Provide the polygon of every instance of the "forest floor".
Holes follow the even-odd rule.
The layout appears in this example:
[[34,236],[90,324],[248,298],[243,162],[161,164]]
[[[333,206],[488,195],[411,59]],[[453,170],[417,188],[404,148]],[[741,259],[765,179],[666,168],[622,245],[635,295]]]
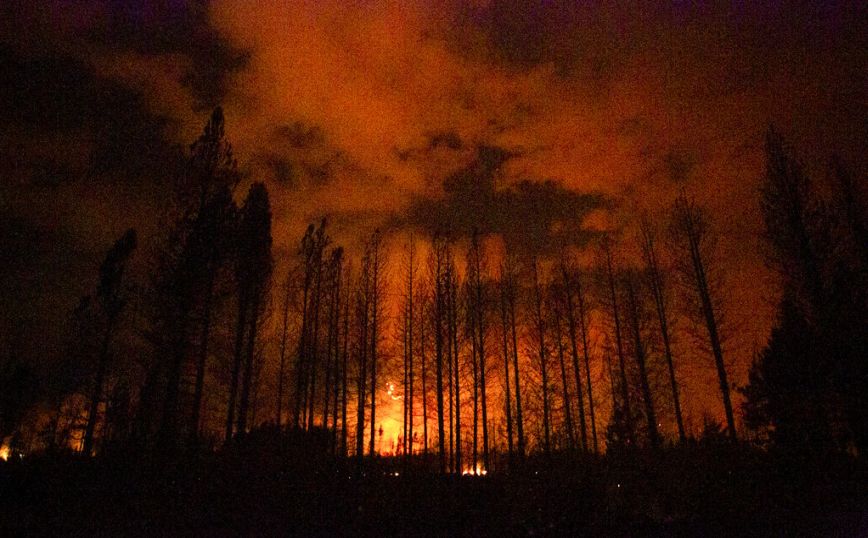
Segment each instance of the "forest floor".
[[812,458],[777,455],[744,447],[695,445],[596,457],[561,454],[530,459],[517,470],[478,476],[441,475],[424,469],[422,461],[407,462],[399,458],[379,458],[360,465],[354,460],[337,461],[315,451],[261,440],[223,451],[172,459],[126,454],[88,460],[71,456],[37,456],[0,464],[0,535],[221,536],[248,535],[464,535],[743,536],[747,535],[868,536],[868,465],[848,458]]

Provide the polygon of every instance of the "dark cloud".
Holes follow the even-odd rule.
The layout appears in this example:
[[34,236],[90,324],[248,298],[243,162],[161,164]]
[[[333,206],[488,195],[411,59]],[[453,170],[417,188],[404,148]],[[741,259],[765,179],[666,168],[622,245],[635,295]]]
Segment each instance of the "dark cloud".
[[234,47],[211,26],[208,15],[210,0],[174,0],[162,2],[131,2],[115,0],[106,4],[103,23],[94,25],[90,34],[93,41],[110,50],[135,52],[144,55],[156,56],[178,54],[186,56],[189,61],[181,79],[182,83],[189,88],[198,111],[207,111],[222,103],[228,91],[231,75],[247,67],[251,52]]
[[7,165],[4,172],[18,181],[49,185],[85,178],[123,178],[128,181],[144,178],[162,178],[177,159],[177,148],[166,140],[166,133],[171,127],[171,121],[150,111],[141,94],[117,82],[98,75],[89,65],[73,57],[55,52],[26,56],[8,46],[0,46],[0,107],[0,116],[5,125],[4,134],[0,135],[0,154]]
[[591,212],[607,206],[607,200],[603,195],[595,193],[580,193],[566,188],[558,181],[525,179],[508,183],[504,173],[504,165],[519,154],[496,146],[478,146],[474,161],[451,175],[443,183],[443,196],[438,199],[419,197],[413,200],[405,217],[398,217],[399,225],[415,226],[428,233],[447,232],[455,236],[464,236],[476,229],[485,234],[500,234],[510,247],[523,251],[546,252],[565,244],[584,244],[595,234],[582,226]]
[[275,129],[275,134],[279,141],[288,143],[292,148],[301,149],[309,148],[322,145],[324,142],[324,135],[320,127],[308,125],[300,121],[296,121],[289,124],[281,125]]
[[[159,59],[170,63],[176,59],[182,59],[183,68],[175,75],[190,95],[195,112],[207,112],[224,101],[230,89],[232,76],[244,70],[251,58],[250,51],[235,46],[223,37],[210,21],[211,0],[167,0],[151,2],[132,2],[125,0],[82,0],[75,2],[54,2],[46,0],[9,0],[0,6],[0,42],[12,43],[27,55],[39,55],[51,51],[76,56],[79,60],[101,62],[107,57],[118,58],[125,55],[139,59]],[[166,77],[166,72],[152,74],[157,78]]]
[[307,185],[318,186],[324,185],[334,178],[338,168],[344,167],[348,164],[344,154],[329,143],[321,127],[297,120],[273,128],[268,151],[254,159],[263,165],[271,178],[277,181],[282,187],[294,189]]
[[427,134],[429,149],[435,149],[440,147],[444,147],[451,150],[459,150],[464,148],[460,135],[456,131],[452,130],[437,132]]

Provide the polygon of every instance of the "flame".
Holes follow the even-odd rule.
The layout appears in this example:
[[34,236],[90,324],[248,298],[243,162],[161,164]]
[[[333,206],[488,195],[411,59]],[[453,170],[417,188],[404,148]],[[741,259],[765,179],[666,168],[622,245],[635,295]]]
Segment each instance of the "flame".
[[481,468],[478,464],[474,467],[470,467],[466,468],[462,471],[462,476],[483,476],[487,475],[487,469]]
[[10,449],[8,445],[4,444],[4,445],[0,446],[0,460],[4,461],[8,461],[8,460],[10,456]]
[[387,392],[389,396],[392,400],[401,400],[403,399],[403,395],[397,395],[397,397],[394,393],[395,389],[395,386],[393,382],[390,381],[386,383],[387,388]]

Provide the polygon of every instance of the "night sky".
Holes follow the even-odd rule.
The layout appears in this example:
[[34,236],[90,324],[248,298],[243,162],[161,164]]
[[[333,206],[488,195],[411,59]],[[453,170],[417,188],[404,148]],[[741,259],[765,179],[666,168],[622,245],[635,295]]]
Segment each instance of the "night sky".
[[[425,231],[444,220],[460,226],[476,218],[484,230],[545,253],[568,237],[579,242],[595,230],[632,226],[638,208],[661,214],[682,186],[712,213],[721,236],[719,256],[731,285],[725,301],[742,315],[730,346],[734,383],[743,383],[747,366],[771,327],[776,281],[762,264],[757,186],[763,175],[763,136],[771,123],[795,146],[809,171],[819,178],[828,173],[828,157],[838,154],[864,177],[868,79],[868,4],[861,2],[605,2],[533,1],[357,2],[157,1],[153,2],[6,0],[0,3],[0,304],[7,336],[18,319],[28,321],[23,340],[32,347],[58,345],[61,321],[93,283],[99,262],[114,238],[131,225],[139,229],[144,247],[160,226],[159,215],[182,150],[196,138],[214,105],[225,107],[228,133],[246,181],[266,180],[272,197],[276,259],[281,272],[308,223],[328,214],[336,240],[350,245],[376,228]],[[714,381],[709,367],[686,385],[687,392]]]

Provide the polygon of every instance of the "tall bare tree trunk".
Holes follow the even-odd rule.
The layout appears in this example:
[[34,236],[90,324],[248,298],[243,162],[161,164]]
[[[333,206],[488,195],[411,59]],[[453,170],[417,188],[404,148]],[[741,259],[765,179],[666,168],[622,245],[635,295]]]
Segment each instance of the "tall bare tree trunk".
[[513,368],[515,380],[516,421],[518,439],[518,451],[519,457],[523,460],[526,454],[521,397],[520,375],[518,355],[516,312],[516,301],[517,287],[511,270],[509,274],[510,289],[509,300],[511,333],[513,348]]
[[358,355],[359,363],[357,383],[357,396],[358,400],[357,409],[356,440],[356,454],[360,466],[364,455],[364,445],[366,394],[368,340],[367,335],[369,319],[370,299],[370,259],[367,253],[363,262],[362,275],[360,281],[360,307],[357,314],[360,332],[358,346]]
[[349,456],[349,450],[347,444],[348,433],[347,422],[348,394],[348,377],[349,355],[349,334],[350,300],[351,295],[350,282],[350,274],[347,270],[347,285],[345,293],[345,301],[343,321],[343,344],[342,357],[341,380],[341,450],[344,457]]
[[114,328],[115,321],[112,315],[107,324],[106,330],[103,336],[100,349],[98,367],[94,382],[85,432],[82,452],[87,456],[91,456],[93,452],[93,440],[98,416],[99,404],[102,399],[102,393],[108,366],[109,354],[109,347],[112,333]]
[[449,318],[452,343],[454,383],[455,407],[455,465],[454,470],[461,473],[462,467],[461,426],[461,414],[459,353],[458,340],[458,300],[457,293],[458,283],[454,263],[450,261],[450,314]]
[[420,333],[419,337],[420,347],[421,376],[422,388],[423,442],[423,453],[425,461],[427,462],[428,450],[428,416],[427,393],[427,372],[425,328],[425,309],[426,301],[423,295],[423,302],[420,308],[420,322],[419,329]]
[[473,255],[475,282],[475,306],[477,337],[477,349],[479,360],[479,388],[481,395],[483,439],[483,467],[487,470],[489,466],[489,445],[487,399],[486,369],[487,365],[485,347],[485,321],[486,303],[482,281],[483,275],[482,252],[477,233],[473,233]]
[[242,433],[246,432],[251,389],[252,384],[256,337],[258,331],[260,304],[260,291],[256,290],[254,294],[254,298],[251,304],[251,312],[249,318],[249,330],[247,342],[247,349],[245,361],[245,369],[239,406],[237,432]]
[[306,376],[308,350],[307,345],[309,326],[309,315],[310,289],[312,284],[313,258],[313,251],[315,247],[313,243],[314,226],[310,224],[302,241],[301,252],[304,257],[304,274],[301,327],[299,337],[295,369],[296,387],[294,400],[293,423],[296,428],[306,426],[306,421],[302,416],[302,412],[306,409],[305,396],[307,392]]
[[319,248],[317,257],[316,255],[315,282],[313,300],[313,330],[309,344],[309,394],[305,397],[309,407],[306,412],[307,420],[307,427],[310,431],[315,425],[314,415],[316,396],[316,381],[319,359],[319,352],[320,342],[319,333],[322,290],[322,280],[323,264],[321,251]]
[[604,240],[603,245],[605,258],[607,279],[609,289],[612,312],[614,323],[616,346],[619,363],[621,402],[627,424],[628,443],[632,445],[636,442],[633,438],[633,420],[630,402],[625,360],[622,342],[621,330],[614,271],[611,252],[611,247],[608,240]]
[[641,337],[641,331],[638,299],[634,285],[634,275],[630,274],[626,279],[630,317],[630,324],[633,333],[634,347],[634,352],[638,368],[639,378],[645,411],[649,439],[653,448],[657,448],[659,444],[659,437],[657,421],[650,389],[647,373],[644,344]]
[[371,241],[372,261],[372,280],[371,284],[372,298],[371,304],[372,308],[371,315],[371,380],[370,384],[371,402],[371,436],[369,442],[369,453],[373,456],[375,451],[376,406],[377,390],[377,363],[379,318],[381,285],[381,259],[379,231],[375,231]]
[[581,279],[577,278],[575,282],[576,295],[578,306],[578,317],[581,336],[587,386],[587,391],[594,453],[598,455],[598,441],[596,425],[594,402],[591,378],[590,361],[590,355],[588,341],[587,318],[587,311],[584,292]]
[[[566,427],[567,431],[568,447],[571,450],[575,448],[575,434],[572,420],[571,405],[569,395],[564,353],[563,335],[562,330],[561,315],[558,308],[554,308],[555,322],[555,328],[561,377],[562,394]],[[582,446],[583,450],[586,450],[586,446]]]
[[654,234],[650,223],[647,219],[643,219],[640,226],[642,238],[642,250],[650,281],[651,289],[655,304],[669,377],[679,438],[683,444],[686,440],[686,435],[683,422],[680,400],[679,389],[676,378],[670,340],[664,285],[660,267],[657,257]]
[[541,288],[540,285],[537,260],[534,258],[532,262],[534,285],[536,324],[539,349],[540,372],[541,374],[543,402],[544,451],[546,455],[550,454],[550,422],[548,384],[547,363],[547,359],[545,339],[545,321],[543,317]]
[[474,316],[472,312],[473,308],[468,297],[467,314],[467,318],[466,322],[468,331],[471,333],[471,358],[472,368],[471,372],[473,384],[472,395],[473,402],[472,447],[472,460],[470,468],[475,471],[478,461],[479,399],[479,383],[478,376],[477,347]]
[[239,297],[239,302],[236,326],[235,343],[228,404],[227,417],[225,427],[225,439],[227,443],[232,439],[235,423],[235,410],[238,387],[240,379],[243,355],[245,330],[247,325],[246,320],[247,311],[246,298]]
[[566,302],[567,327],[571,346],[571,353],[574,373],[577,389],[577,399],[579,415],[579,420],[581,447],[583,451],[587,451],[587,446],[586,421],[584,409],[584,402],[582,386],[581,371],[578,355],[575,314],[573,298],[573,283],[565,260],[562,258],[560,264]]
[[441,474],[445,474],[447,469],[446,460],[446,445],[444,417],[444,396],[443,361],[444,357],[443,326],[445,304],[445,297],[443,276],[444,252],[445,247],[442,243],[442,239],[435,236],[434,240],[435,272],[434,276],[435,284],[435,310],[434,327],[435,349],[436,387],[438,424],[439,470]]
[[413,453],[414,435],[414,403],[415,399],[414,388],[414,353],[415,351],[413,334],[414,320],[414,290],[415,268],[415,247],[411,235],[409,247],[408,311],[408,329],[408,381],[407,385],[409,394],[405,394],[405,400],[407,407],[407,412],[409,425],[405,436],[408,449],[405,450],[411,457]]
[[508,458],[510,465],[514,464],[514,441],[513,432],[512,407],[510,390],[509,351],[509,325],[507,309],[507,302],[503,267],[501,264],[500,279],[500,308],[501,324],[502,342],[504,366],[504,404],[507,432],[507,438]]
[[290,276],[287,275],[284,292],[281,325],[281,335],[279,357],[278,386],[277,389],[276,414],[276,423],[278,430],[282,429],[283,393],[284,389],[285,375],[286,348],[288,335],[289,317],[289,308],[291,288],[291,283]]
[[724,361],[717,320],[711,298],[707,279],[705,266],[700,248],[700,243],[703,232],[697,221],[697,210],[687,199],[686,195],[682,192],[676,202],[676,211],[680,213],[680,224],[689,248],[695,284],[695,289],[699,297],[704,318],[717,370],[719,383],[730,437],[734,440],[737,438],[734,417],[730,395],[730,390]]

